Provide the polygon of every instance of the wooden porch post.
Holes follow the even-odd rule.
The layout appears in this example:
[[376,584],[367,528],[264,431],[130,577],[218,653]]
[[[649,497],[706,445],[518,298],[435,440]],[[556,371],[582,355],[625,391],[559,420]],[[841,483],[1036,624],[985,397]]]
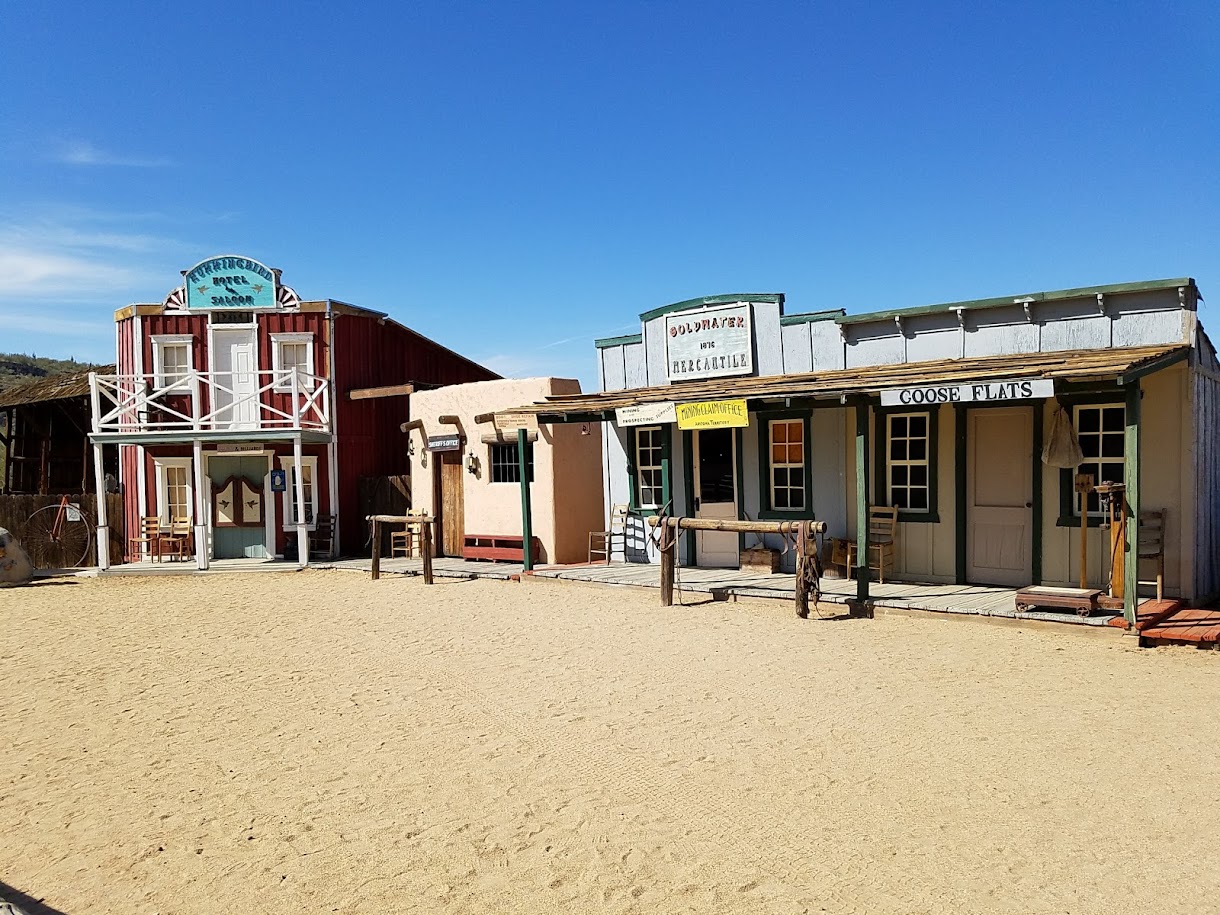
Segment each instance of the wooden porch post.
[[[305,568],[308,564],[308,553],[309,549],[307,523],[304,510],[303,456],[302,439],[299,430],[293,437],[295,482],[294,489],[294,500],[296,507],[296,527],[298,546],[298,568]],[[312,485],[318,485],[316,479]]]
[[533,569],[532,548],[532,527],[530,485],[526,455],[527,439],[527,431],[523,428],[518,428],[518,457],[521,492],[522,514],[523,548],[523,565],[524,571],[529,572]]
[[1141,426],[1141,383],[1137,380],[1127,384],[1125,391],[1125,407],[1124,472],[1125,496],[1129,508],[1126,527],[1123,610],[1130,632],[1135,632],[1139,602],[1138,591],[1138,559],[1139,517],[1141,501],[1140,484]]
[[104,571],[110,568],[109,546],[110,542],[110,527],[108,523],[102,446],[100,443],[93,443],[94,474],[95,478],[95,488],[97,495],[97,568]]
[[196,439],[193,443],[193,467],[195,503],[194,508],[194,537],[197,568],[206,571],[209,566],[209,551],[208,546],[206,516],[209,498],[207,479],[203,473],[203,463],[202,440]]
[[861,398],[855,404],[856,515],[857,537],[856,559],[857,591],[856,599],[851,608],[852,615],[868,615],[867,605],[869,598],[869,498],[868,472],[869,450],[869,405],[867,399]]

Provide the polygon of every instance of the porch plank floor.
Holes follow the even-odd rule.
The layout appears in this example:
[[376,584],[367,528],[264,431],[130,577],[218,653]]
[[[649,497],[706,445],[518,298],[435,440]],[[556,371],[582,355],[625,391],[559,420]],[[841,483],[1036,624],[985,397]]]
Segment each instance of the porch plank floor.
[[[1103,626],[1112,618],[1109,614],[1082,618],[1072,613],[1033,611],[1017,614],[1015,607],[1016,589],[968,585],[886,581],[870,583],[870,598],[876,606],[947,613],[1053,621],[1076,625]],[[682,567],[677,570],[675,589],[680,592],[709,593],[723,598],[756,597],[793,601],[796,578],[789,573],[761,574],[731,569],[713,569]],[[615,562],[607,564],[537,567],[532,574],[536,577],[624,586],[660,588],[659,565]],[[822,582],[823,602],[844,604],[856,596],[855,580],[823,578]]]

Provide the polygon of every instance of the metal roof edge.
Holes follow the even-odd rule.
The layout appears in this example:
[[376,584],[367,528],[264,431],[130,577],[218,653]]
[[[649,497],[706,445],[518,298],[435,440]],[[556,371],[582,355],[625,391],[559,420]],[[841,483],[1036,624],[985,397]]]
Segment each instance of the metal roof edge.
[[631,335],[627,335],[604,338],[594,339],[594,346],[599,349],[622,345],[626,345],[642,343],[642,334],[635,334]]
[[895,317],[908,317],[931,314],[949,313],[958,310],[975,310],[1017,305],[1029,302],[1055,301],[1101,295],[1126,293],[1184,287],[1195,287],[1195,280],[1190,277],[1175,278],[1075,288],[929,305],[879,311],[860,314],[847,314],[835,319],[838,324],[852,324],[891,320]]
[[785,299],[785,293],[734,293],[694,298],[655,308],[640,315],[641,322],[646,322],[669,313],[705,306],[743,302],[754,302],[780,304],[781,312]]
[[832,320],[836,320],[847,313],[845,309],[839,308],[807,313],[781,316],[780,321],[781,326],[786,326]]

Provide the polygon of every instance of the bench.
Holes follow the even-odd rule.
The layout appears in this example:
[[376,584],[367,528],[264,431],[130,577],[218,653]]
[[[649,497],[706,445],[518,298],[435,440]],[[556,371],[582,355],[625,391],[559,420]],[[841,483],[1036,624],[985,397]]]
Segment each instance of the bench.
[[[524,562],[523,536],[510,535],[465,534],[462,555],[466,560],[480,560]],[[533,562],[538,562],[540,551],[540,542],[535,536],[531,541]]]

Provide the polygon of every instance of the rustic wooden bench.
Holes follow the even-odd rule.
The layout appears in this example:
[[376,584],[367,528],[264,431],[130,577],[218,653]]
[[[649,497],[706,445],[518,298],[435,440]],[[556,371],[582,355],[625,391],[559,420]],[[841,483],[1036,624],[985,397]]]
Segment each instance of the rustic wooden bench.
[[1035,607],[1075,610],[1079,616],[1086,617],[1092,614],[1098,607],[1098,598],[1102,595],[1102,590],[1037,586],[1030,586],[1017,591],[1015,599],[1017,612],[1021,613]]
[[[463,546],[463,559],[524,562],[523,536],[510,535],[465,534]],[[539,559],[540,545],[539,539],[534,536],[531,540],[532,550],[532,561],[536,563]]]

